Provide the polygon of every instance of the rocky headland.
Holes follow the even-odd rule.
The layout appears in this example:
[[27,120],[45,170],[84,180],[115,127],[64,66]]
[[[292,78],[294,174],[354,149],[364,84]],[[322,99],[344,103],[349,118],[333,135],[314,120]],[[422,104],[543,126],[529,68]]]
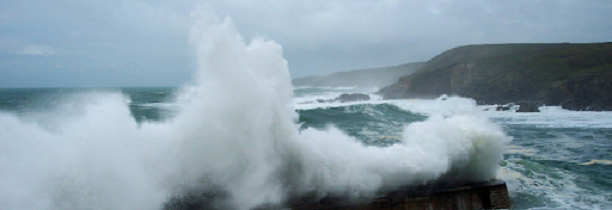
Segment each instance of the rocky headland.
[[363,88],[375,87],[382,88],[394,84],[400,77],[412,74],[418,69],[424,66],[425,62],[414,62],[392,67],[388,67],[356,70],[334,73],[326,76],[314,76],[301,78],[297,78],[292,81],[293,85],[298,86],[325,87],[365,87]]
[[559,105],[565,109],[574,110],[589,110],[593,111],[612,110],[612,43],[568,44],[495,44],[462,46],[447,51],[435,57],[429,61],[421,68],[409,75],[401,77],[396,83],[382,89],[378,92],[386,99],[417,98],[435,98],[443,94],[456,95],[475,99],[479,104],[505,104],[513,102],[528,102],[534,104]]

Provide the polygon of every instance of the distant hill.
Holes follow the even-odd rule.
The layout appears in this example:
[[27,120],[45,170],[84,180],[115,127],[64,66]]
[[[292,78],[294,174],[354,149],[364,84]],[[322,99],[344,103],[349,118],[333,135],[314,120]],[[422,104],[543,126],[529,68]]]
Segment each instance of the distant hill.
[[377,87],[382,88],[388,86],[397,82],[400,77],[408,75],[414,72],[425,64],[425,62],[415,62],[393,67],[389,67],[368,69],[348,71],[335,73],[325,76],[314,76],[294,79],[292,82],[294,86],[330,87],[351,87],[355,86],[360,87]]
[[564,109],[577,110],[612,110],[612,43],[572,44],[563,43],[559,44],[501,44],[473,45],[458,47],[447,51],[433,58],[415,73],[400,78],[398,82],[379,91],[385,99],[410,98],[430,98],[437,97],[442,94],[457,95],[473,98],[480,104],[500,104],[523,101],[537,102],[549,105],[561,105]]

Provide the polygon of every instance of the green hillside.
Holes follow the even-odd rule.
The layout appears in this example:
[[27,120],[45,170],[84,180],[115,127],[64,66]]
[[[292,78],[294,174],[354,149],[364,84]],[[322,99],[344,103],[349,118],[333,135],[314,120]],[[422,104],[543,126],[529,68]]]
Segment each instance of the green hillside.
[[386,99],[399,98],[434,98],[442,94],[457,95],[473,98],[480,104],[498,104],[523,101],[537,102],[549,105],[562,105],[565,109],[580,110],[612,110],[612,43],[572,44],[507,44],[473,45],[458,47],[447,51],[435,57],[426,63],[424,67],[412,74],[401,78],[398,82],[381,90],[380,92]]

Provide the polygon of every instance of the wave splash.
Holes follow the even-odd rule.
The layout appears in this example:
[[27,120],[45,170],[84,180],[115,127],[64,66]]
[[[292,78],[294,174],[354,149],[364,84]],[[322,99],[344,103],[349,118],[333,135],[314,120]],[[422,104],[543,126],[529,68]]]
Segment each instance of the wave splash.
[[199,69],[191,86],[184,87],[176,101],[181,110],[176,117],[166,122],[137,124],[130,115],[125,96],[117,93],[88,94],[67,100],[67,104],[77,104],[77,110],[72,106],[66,106],[58,111],[27,119],[0,112],[0,209],[150,209],[171,208],[174,202],[187,202],[219,208],[248,209],[267,204],[278,204],[297,197],[309,196],[315,199],[330,195],[336,195],[354,199],[375,195],[378,191],[440,182],[455,183],[487,180],[494,177],[506,145],[510,140],[499,127],[486,118],[466,115],[445,116],[435,115],[423,122],[412,123],[405,128],[401,143],[385,148],[366,146],[332,126],[324,130],[308,129],[300,131],[292,103],[292,89],[287,63],[283,58],[281,46],[269,40],[257,37],[248,43],[239,35],[230,19],[220,20],[209,12],[194,12],[198,20],[191,31],[191,41],[197,48]]

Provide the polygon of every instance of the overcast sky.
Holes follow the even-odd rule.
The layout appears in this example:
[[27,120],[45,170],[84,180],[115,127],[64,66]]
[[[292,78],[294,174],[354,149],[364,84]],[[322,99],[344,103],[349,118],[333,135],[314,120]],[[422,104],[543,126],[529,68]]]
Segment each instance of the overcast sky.
[[397,65],[417,61],[425,61],[444,51],[460,45],[492,43],[581,42],[612,42],[612,1],[555,0],[543,1],[465,1],[435,0],[410,1],[394,0],[301,0],[233,0],[207,1],[121,0],[92,1],[88,0],[0,0],[0,87],[147,86],[174,86],[186,83],[195,69],[195,56],[187,41],[192,20],[190,14],[198,4],[209,4],[220,17],[230,16],[241,34],[248,40],[255,36],[262,35],[282,45],[293,78],[314,75],[323,75],[338,71]]

